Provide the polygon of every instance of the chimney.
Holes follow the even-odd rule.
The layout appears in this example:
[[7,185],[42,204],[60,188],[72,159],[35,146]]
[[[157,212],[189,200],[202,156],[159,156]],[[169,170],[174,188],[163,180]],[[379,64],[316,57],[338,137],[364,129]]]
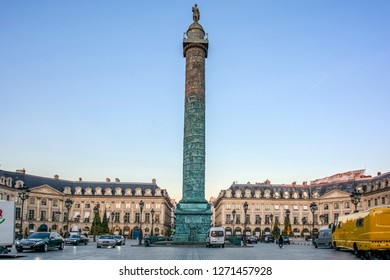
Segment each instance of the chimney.
[[267,185],[270,185],[271,183],[272,182],[268,179],[264,182],[266,186]]
[[57,180],[59,179],[59,175],[54,175],[54,179],[58,179]]
[[79,182],[83,181],[82,180],[81,176],[80,178],[79,176]]
[[105,180],[107,183],[110,182],[110,178],[106,178],[106,180]]
[[381,172],[377,172],[377,176],[380,176],[381,174]]
[[156,179],[152,179],[152,184],[156,184]]
[[19,169],[15,171],[17,172],[15,173],[26,174],[26,170],[23,168],[24,169]]
[[296,186],[296,182],[294,182],[296,181],[292,182],[292,186]]
[[120,179],[119,178],[115,178],[115,182],[118,183],[120,182]]
[[307,186],[307,181],[303,181],[302,185],[303,183],[303,186]]

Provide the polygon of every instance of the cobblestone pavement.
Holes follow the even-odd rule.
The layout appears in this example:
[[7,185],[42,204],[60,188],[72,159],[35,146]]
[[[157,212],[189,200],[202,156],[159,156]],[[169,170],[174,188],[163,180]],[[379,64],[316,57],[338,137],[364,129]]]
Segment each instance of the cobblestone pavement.
[[113,248],[96,248],[96,244],[92,242],[87,245],[71,246],[66,246],[64,251],[60,251],[56,249],[45,253],[41,252],[27,251],[18,254],[13,247],[11,255],[20,256],[14,260],[109,260],[359,260],[349,251],[336,251],[332,249],[317,249],[307,243],[286,245],[281,249],[275,244],[262,243],[250,245],[246,247],[204,248],[202,247],[175,247],[161,246],[151,247],[137,246],[137,240],[128,240],[126,245]]

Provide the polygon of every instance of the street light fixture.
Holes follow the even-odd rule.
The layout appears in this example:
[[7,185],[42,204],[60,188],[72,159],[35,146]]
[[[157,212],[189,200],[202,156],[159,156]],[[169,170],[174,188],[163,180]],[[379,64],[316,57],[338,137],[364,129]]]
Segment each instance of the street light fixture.
[[69,230],[69,214],[71,207],[74,202],[75,201],[70,200],[72,199],[67,198],[65,202],[65,207],[67,210],[67,232],[71,232]]
[[93,227],[94,229],[93,242],[96,242],[96,221],[95,223],[96,219],[95,218],[99,211],[99,204],[96,204],[93,209],[94,214]]
[[234,228],[235,223],[236,211],[235,208],[232,212],[233,219],[232,224],[233,222],[233,236],[235,236],[235,226]]
[[312,233],[312,242],[314,246],[314,215],[315,213],[318,209],[318,207],[316,203],[314,202],[313,201],[310,205],[310,209],[313,215],[313,219],[312,226],[313,224]]
[[29,196],[29,194],[27,194],[31,191],[25,186],[22,187],[18,189],[21,191],[18,193],[18,196],[21,200],[21,217],[20,215],[21,222],[19,232],[20,237],[23,238],[23,218],[24,202]]
[[139,245],[143,244],[142,243],[143,234],[142,229],[142,213],[144,205],[144,202],[141,200],[139,204],[140,210],[140,234]]
[[151,210],[152,220],[152,225],[151,234],[153,237],[154,233],[154,218],[155,210],[153,209]]
[[361,199],[362,194],[355,189],[351,194],[350,196],[351,200],[355,207],[354,213],[360,212],[357,209],[357,205],[358,205]]
[[244,206],[243,204],[244,210],[244,229],[243,238],[244,246],[247,246],[246,234],[247,218],[248,203],[245,200]]

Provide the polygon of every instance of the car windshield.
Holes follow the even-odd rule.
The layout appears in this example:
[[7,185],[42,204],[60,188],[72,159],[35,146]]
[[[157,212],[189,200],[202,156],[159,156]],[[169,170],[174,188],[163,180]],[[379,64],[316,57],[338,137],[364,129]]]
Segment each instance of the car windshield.
[[70,238],[80,238],[80,235],[77,235],[73,234],[68,237]]
[[48,239],[50,235],[50,233],[42,232],[38,232],[40,233],[33,233],[27,238],[30,239],[43,239],[47,238]]
[[102,236],[98,239],[114,239],[114,237],[112,236]]

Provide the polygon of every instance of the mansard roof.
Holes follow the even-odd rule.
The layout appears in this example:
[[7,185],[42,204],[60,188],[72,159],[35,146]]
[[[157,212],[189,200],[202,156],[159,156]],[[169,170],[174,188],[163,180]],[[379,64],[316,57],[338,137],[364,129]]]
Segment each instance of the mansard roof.
[[[132,191],[132,195],[134,195],[136,189],[140,188],[143,196],[148,188],[152,191],[153,196],[159,187],[156,183],[149,183],[127,182],[109,182],[101,181],[103,182],[91,181],[74,181],[59,179],[44,177],[22,173],[0,170],[0,177],[12,178],[12,186],[10,187],[15,187],[16,181],[23,181],[24,185],[30,188],[36,187],[44,185],[48,185],[53,188],[63,193],[66,187],[70,188],[72,194],[74,194],[76,187],[81,187],[83,195],[87,188],[91,188],[94,189],[98,187],[102,188],[104,190],[110,188],[114,194],[116,189],[120,188],[124,191],[130,188]],[[164,196],[168,196],[167,191],[162,189],[160,193]]]

